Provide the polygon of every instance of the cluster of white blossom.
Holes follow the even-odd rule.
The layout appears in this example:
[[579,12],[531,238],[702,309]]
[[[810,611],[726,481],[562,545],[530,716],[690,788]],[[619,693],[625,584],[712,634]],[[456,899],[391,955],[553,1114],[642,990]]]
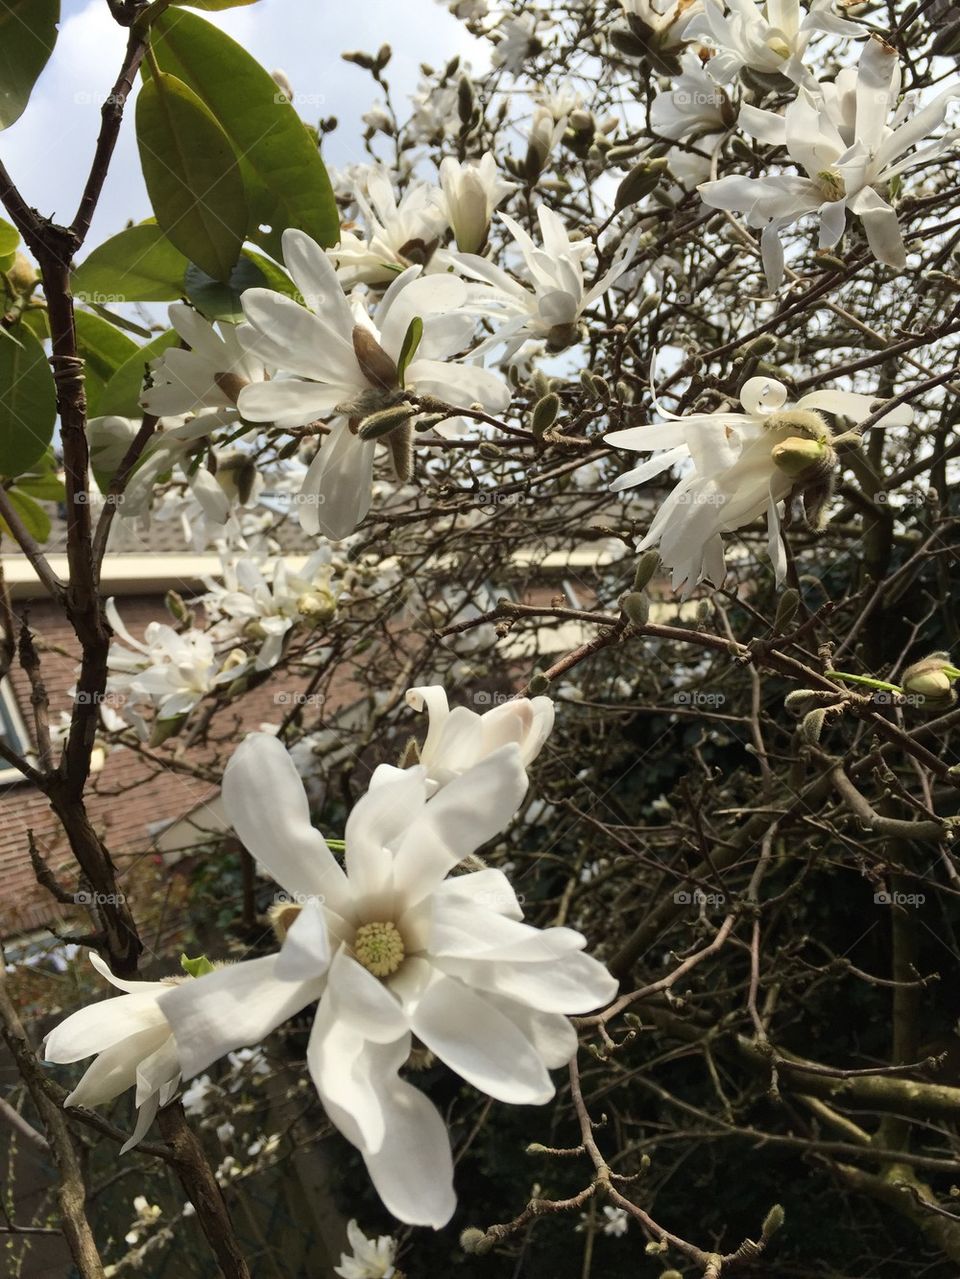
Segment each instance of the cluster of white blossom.
[[553,704],[542,698],[509,701],[481,715],[465,708],[449,710],[442,688],[417,688],[408,695],[413,706],[426,707],[431,718],[420,764],[404,769],[381,765],[346,822],[343,865],[310,821],[309,802],[284,744],[271,734],[253,733],[235,751],[222,780],[225,811],[238,836],[285,893],[272,914],[281,948],[273,955],[220,966],[191,960],[184,976],[157,982],[122,981],[93,953],[93,965],[126,996],[85,1007],[56,1027],[44,1041],[47,1060],[66,1063],[97,1055],[66,1104],[97,1106],[135,1085],[138,1122],[125,1150],[141,1141],[157,1110],[176,1095],[181,1085],[238,1049],[262,1043],[279,1025],[319,1000],[307,1051],[308,1069],[331,1121],[361,1152],[380,1196],[397,1219],[440,1228],[455,1210],[451,1148],[444,1120],[430,1101],[399,1074],[411,1054],[412,1036],[473,1086],[506,1104],[543,1104],[555,1094],[549,1071],[570,1061],[578,1041],[568,1015],[588,1012],[610,1001],[618,985],[599,962],[583,953],[585,937],[565,926],[539,930],[526,924],[515,892],[501,870],[467,868],[473,852],[508,828],[528,788],[526,766],[541,749],[552,726]]

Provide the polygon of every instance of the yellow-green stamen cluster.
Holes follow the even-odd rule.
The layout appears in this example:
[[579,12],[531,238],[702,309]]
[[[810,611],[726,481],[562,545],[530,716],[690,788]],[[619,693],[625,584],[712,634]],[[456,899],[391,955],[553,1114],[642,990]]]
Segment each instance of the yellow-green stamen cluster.
[[354,951],[357,961],[375,976],[382,977],[390,976],[398,970],[405,957],[405,948],[402,936],[393,922],[372,922],[359,927],[354,942]]

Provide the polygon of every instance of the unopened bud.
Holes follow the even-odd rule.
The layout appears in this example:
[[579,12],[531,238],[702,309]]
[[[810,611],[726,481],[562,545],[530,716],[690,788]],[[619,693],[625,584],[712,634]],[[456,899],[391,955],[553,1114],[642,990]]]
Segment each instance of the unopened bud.
[[539,399],[534,408],[532,414],[531,423],[534,434],[541,437],[548,428],[553,425],[558,415],[561,405],[560,397],[555,392],[551,392]]
[[778,633],[782,633],[790,625],[798,610],[800,602],[799,592],[792,587],[784,591],[778,603],[773,629]]
[[482,1255],[490,1251],[493,1245],[493,1241],[489,1240],[485,1232],[475,1227],[464,1229],[460,1236],[460,1245],[463,1251],[472,1255]]
[[785,1221],[785,1212],[783,1207],[779,1203],[772,1206],[763,1222],[761,1234],[764,1241],[768,1240],[781,1229]]
[[638,627],[644,627],[649,619],[650,605],[648,597],[641,591],[630,591],[624,593],[619,600],[623,612],[631,623]]
[[651,194],[661,180],[662,172],[653,167],[653,162],[643,162],[633,167],[621,182],[617,190],[613,207],[617,213]]
[[380,439],[390,434],[409,421],[416,413],[416,409],[408,404],[401,403],[378,411],[366,417],[361,423],[358,429],[358,437],[363,440],[375,440]]
[[529,692],[536,696],[545,694],[549,688],[551,682],[548,676],[543,672],[537,669],[532,676],[529,682]]
[[152,749],[161,745],[166,741],[180,732],[187,717],[184,715],[166,719],[157,719],[154,724],[149,741],[149,745]]
[[772,459],[775,465],[788,476],[795,479],[822,468],[827,461],[831,451],[824,441],[798,436],[793,436],[774,446],[771,452]]
[[657,549],[649,549],[640,555],[636,567],[633,586],[634,591],[643,591],[660,567],[660,555]]
[[810,711],[804,716],[800,726],[800,736],[807,745],[815,746],[819,743],[825,723],[828,708],[821,707]]
[[954,701],[953,685],[960,676],[960,671],[950,663],[949,653],[936,652],[907,668],[901,679],[901,686],[905,692],[922,697],[927,703],[944,705]]

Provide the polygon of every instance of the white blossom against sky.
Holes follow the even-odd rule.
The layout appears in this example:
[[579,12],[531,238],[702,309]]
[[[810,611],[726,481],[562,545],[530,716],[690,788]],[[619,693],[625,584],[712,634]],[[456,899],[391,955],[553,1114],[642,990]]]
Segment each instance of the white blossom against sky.
[[[269,70],[281,68],[294,86],[299,113],[310,122],[335,114],[341,124],[324,143],[324,156],[332,166],[363,160],[361,117],[379,93],[368,73],[341,60],[340,53],[352,49],[373,51],[390,42],[395,54],[386,74],[403,116],[408,94],[416,89],[421,61],[438,67],[458,52],[477,68],[487,65],[488,46],[475,40],[438,0],[365,0],[349,5],[326,4],[321,0],[261,0],[248,7],[200,15],[221,26]],[[100,123],[100,105],[112,86],[122,61],[126,33],[112,19],[105,0],[63,0],[61,31],[54,54],[38,82],[25,115],[0,136],[0,155],[29,203],[58,218],[72,219],[85,180]],[[87,244],[92,247],[133,220],[151,215],[142,180],[133,129],[132,108],[128,108],[117,152]]]

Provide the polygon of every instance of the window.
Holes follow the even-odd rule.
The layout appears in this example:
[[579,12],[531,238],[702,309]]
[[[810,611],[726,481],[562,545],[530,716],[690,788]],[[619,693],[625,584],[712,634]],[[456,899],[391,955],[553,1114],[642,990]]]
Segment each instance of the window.
[[[0,684],[0,742],[22,756],[29,756],[31,752],[31,745],[11,686],[8,680],[2,680]],[[5,759],[0,758],[0,784],[4,784],[24,780],[19,770],[8,764]]]

